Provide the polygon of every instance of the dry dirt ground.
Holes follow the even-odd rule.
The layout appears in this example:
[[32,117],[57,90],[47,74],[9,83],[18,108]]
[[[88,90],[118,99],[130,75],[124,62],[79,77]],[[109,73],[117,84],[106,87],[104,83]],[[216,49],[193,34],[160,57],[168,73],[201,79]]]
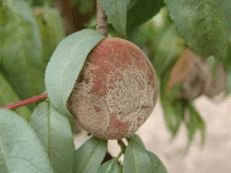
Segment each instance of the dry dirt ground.
[[[200,141],[198,135],[196,138],[190,149],[186,155],[184,153],[187,138],[186,137],[186,130],[182,127],[180,132],[176,139],[172,141],[170,135],[165,126],[160,105],[158,103],[153,113],[146,123],[139,129],[137,133],[141,136],[147,148],[155,153],[159,156],[166,166],[169,172],[170,173],[231,173],[231,102],[231,97],[221,101],[212,101],[203,97],[194,102],[199,110],[200,111],[207,126],[207,134],[206,141],[204,146],[200,146]],[[111,141],[109,147],[112,153],[118,153],[118,148],[113,145],[116,141]],[[79,136],[76,141],[78,147],[86,138]]]

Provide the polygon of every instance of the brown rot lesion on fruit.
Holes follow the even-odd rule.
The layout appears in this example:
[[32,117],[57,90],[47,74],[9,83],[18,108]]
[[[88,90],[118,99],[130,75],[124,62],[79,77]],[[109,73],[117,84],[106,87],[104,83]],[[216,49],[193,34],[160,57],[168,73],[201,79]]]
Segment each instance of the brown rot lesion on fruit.
[[169,79],[166,88],[166,92],[171,92],[177,88],[178,90],[176,97],[179,99],[187,101],[193,100],[201,96],[201,95],[205,95],[211,98],[216,96],[225,91],[227,84],[226,78],[226,74],[223,66],[219,64],[215,71],[215,77],[211,70],[206,59],[201,58],[191,51],[190,49],[186,48],[181,55],[171,70]]
[[223,93],[227,90],[228,83],[227,78],[227,73],[225,68],[222,64],[218,64],[216,67],[214,72],[211,72],[211,74],[207,80],[208,80],[207,84],[204,91],[204,94],[210,98],[214,98],[214,97],[218,96]]
[[68,110],[74,115],[76,120],[80,125],[84,129],[93,135],[100,138],[107,139],[118,139],[130,136],[143,124],[153,111],[158,95],[159,90],[158,88],[155,70],[144,53],[134,44],[126,40],[118,38],[105,38],[94,48],[88,56],[85,64],[77,81],[71,94],[68,99],[67,106]]
[[179,85],[180,89],[179,93],[177,97],[178,97],[184,100],[191,100],[196,98],[200,96],[203,92],[205,85],[205,80],[207,76],[207,74],[205,70],[202,65],[202,63],[198,57],[190,50],[189,49],[185,49],[174,66],[170,73],[170,77],[167,86],[167,88],[169,91],[177,85]]

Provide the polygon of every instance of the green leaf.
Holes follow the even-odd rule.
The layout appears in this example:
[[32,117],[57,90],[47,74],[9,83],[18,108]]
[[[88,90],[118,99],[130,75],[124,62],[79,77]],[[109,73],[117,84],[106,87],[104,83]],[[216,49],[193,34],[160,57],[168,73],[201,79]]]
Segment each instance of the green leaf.
[[42,42],[42,59],[44,68],[45,68],[53,52],[58,44],[64,37],[64,30],[62,20],[58,10],[57,10],[54,8],[40,8],[38,7],[33,9],[33,13],[36,19],[37,24],[39,28],[41,40]]
[[44,149],[33,130],[32,130],[27,122],[22,118],[13,112],[8,110],[0,109],[0,172],[3,173],[44,173],[53,173],[52,169],[49,163],[48,157]]
[[153,153],[149,151],[147,151],[148,154],[150,158],[152,163],[152,167],[153,173],[167,173],[167,170],[159,158]]
[[230,68],[227,72],[227,91],[228,89],[227,93],[229,94],[231,91],[231,70]]
[[[0,73],[0,106],[1,106],[13,103],[19,101],[20,99],[12,88],[10,84],[7,81],[1,72]],[[18,113],[23,117],[28,120],[31,114],[31,111],[25,106],[23,107],[21,107],[15,110]]]
[[[229,0],[224,1],[216,0],[165,0],[171,17],[175,23],[178,30],[185,40],[187,45],[195,52],[200,55],[207,58],[209,56],[214,56],[219,59],[223,59],[225,57],[228,40],[228,34],[231,28],[228,29],[228,21],[230,21],[231,15],[227,19],[224,14],[224,13],[228,14],[231,8],[231,4]],[[221,6],[226,6],[227,10],[224,12],[224,8]]]
[[217,0],[217,4],[222,10],[220,11],[222,11],[225,18],[226,25],[228,30],[229,30],[229,35],[231,32],[231,19],[230,21],[231,16],[231,12],[230,8],[231,10],[231,5],[230,0],[223,0],[221,4],[221,2]]
[[54,0],[26,0],[29,1],[33,1],[31,2],[32,6],[38,7],[39,6],[51,6],[51,4],[52,4]]
[[67,117],[63,115],[58,112],[46,101],[38,105],[35,109],[33,113],[31,118],[30,123],[44,147],[47,153],[54,171],[54,173],[72,173],[73,171],[74,148],[74,144],[73,141],[71,128]]
[[160,76],[160,79],[163,80],[163,77],[161,77],[168,74],[171,72],[168,72],[171,68],[176,62],[178,58],[183,50],[183,43],[182,39],[178,36],[175,26],[173,24],[169,24],[171,25],[166,26],[163,33],[161,34],[157,45],[157,49],[155,53],[154,58],[151,60],[157,72],[158,76]]
[[80,12],[80,14],[84,15],[88,15],[94,13],[95,9],[95,5],[96,1],[92,1],[78,0],[71,0],[72,3],[78,8],[78,12]]
[[107,142],[104,140],[98,139],[94,137],[93,137],[89,139],[76,151],[75,156],[75,168],[74,173],[96,173],[96,172],[100,165],[106,153],[107,147]]
[[111,159],[113,160],[110,160],[106,162],[102,165],[101,165],[97,171],[97,173],[122,173],[122,169],[120,165],[118,163],[116,159]]
[[101,5],[106,14],[106,15],[108,18],[108,22],[112,24],[113,27],[116,31],[124,36],[126,35],[127,16],[127,0],[100,0]]
[[130,140],[131,141],[134,143],[138,144],[140,147],[141,148],[145,149],[145,147],[141,139],[138,135],[134,134],[136,135],[134,135],[129,138],[128,139],[130,144]]
[[34,0],[23,0],[26,2],[31,5]]
[[152,173],[152,166],[151,161],[141,141],[138,137],[139,136],[132,136],[129,141],[129,143],[125,151],[124,158],[124,163],[123,172],[126,173],[139,173],[143,172],[148,173]]
[[197,129],[198,130],[199,130],[201,138],[201,143],[204,143],[206,136],[206,129],[205,124],[199,113],[196,109],[194,105],[191,103],[189,103],[188,107],[189,115],[189,119],[187,123],[186,121],[186,125],[188,129],[188,139],[189,137],[188,145],[190,145],[195,135]]
[[54,52],[49,62],[46,70],[45,79],[46,89],[48,93],[49,98],[52,104],[56,109],[64,114],[69,114],[69,113],[66,107],[66,103],[69,96],[81,71],[87,57],[89,53],[96,45],[100,41],[104,38],[104,37],[95,31],[90,29],[85,29],[70,35],[60,42],[60,43]]
[[43,72],[41,68],[41,43],[37,26],[31,10],[29,6],[25,1],[19,0],[7,0],[0,3],[0,33],[1,37],[0,41],[1,49],[0,53],[1,59],[2,70],[6,75],[10,83],[14,89],[21,98],[25,98],[30,97],[34,95],[40,94],[44,89]]
[[184,115],[184,110],[181,110],[181,112],[177,112],[176,114],[176,110],[173,105],[169,102],[168,101],[167,99],[162,96],[161,99],[161,103],[163,108],[165,121],[167,126],[169,130],[172,134],[173,137],[175,137],[175,136],[179,130],[181,122],[184,121],[180,118]]
[[127,5],[128,3],[127,8],[128,9],[130,9],[133,5],[134,7],[134,4],[139,0],[127,0]]
[[127,30],[130,31],[140,24],[142,24],[150,19],[156,14],[158,13],[163,5],[163,0],[135,0],[137,1],[132,0],[128,6],[127,19]]

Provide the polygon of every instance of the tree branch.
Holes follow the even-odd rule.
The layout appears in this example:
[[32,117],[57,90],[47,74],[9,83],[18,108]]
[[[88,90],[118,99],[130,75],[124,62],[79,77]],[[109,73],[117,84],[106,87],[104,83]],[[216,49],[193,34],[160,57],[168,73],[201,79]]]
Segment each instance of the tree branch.
[[12,110],[17,108],[20,107],[30,104],[35,103],[42,100],[46,99],[48,96],[48,94],[46,93],[39,95],[23,100],[20,101],[15,103],[3,106],[0,106],[0,108],[7,109],[12,109]]
[[107,15],[106,17],[105,13],[100,4],[100,0],[96,0],[96,31],[102,34],[102,35],[107,36],[108,32],[107,25]]

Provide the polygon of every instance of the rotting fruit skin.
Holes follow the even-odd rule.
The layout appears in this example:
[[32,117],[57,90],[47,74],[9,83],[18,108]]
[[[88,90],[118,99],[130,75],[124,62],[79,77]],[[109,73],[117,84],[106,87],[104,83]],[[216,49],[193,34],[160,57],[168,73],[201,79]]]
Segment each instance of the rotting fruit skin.
[[205,95],[211,98],[212,98],[220,94],[226,90],[227,82],[226,77],[226,73],[224,67],[220,64],[218,64],[215,72],[215,76],[214,77],[211,70],[210,70],[208,62],[204,59],[201,58],[191,51],[190,49],[186,48],[182,53],[178,60],[171,71],[170,76],[167,87],[167,91],[165,92],[171,92],[171,90],[176,86],[181,84],[181,88],[180,95],[177,97],[186,101],[195,99],[202,95]]
[[126,40],[118,38],[105,38],[95,47],[89,55],[72,92],[68,100],[67,106],[69,110],[75,117],[78,123],[87,131],[93,135],[105,139],[118,139],[132,135],[142,125],[152,112],[158,96],[158,86],[154,69],[145,54],[134,44]]
[[192,100],[200,96],[203,92],[206,85],[206,79],[208,78],[209,74],[209,70],[207,66],[200,59],[197,55],[193,53],[190,49],[186,48],[182,53],[178,60],[171,71],[170,76],[167,87],[167,91],[165,92],[171,92],[172,87],[173,88],[177,85],[181,85],[181,89],[180,93],[179,98],[185,100]]

